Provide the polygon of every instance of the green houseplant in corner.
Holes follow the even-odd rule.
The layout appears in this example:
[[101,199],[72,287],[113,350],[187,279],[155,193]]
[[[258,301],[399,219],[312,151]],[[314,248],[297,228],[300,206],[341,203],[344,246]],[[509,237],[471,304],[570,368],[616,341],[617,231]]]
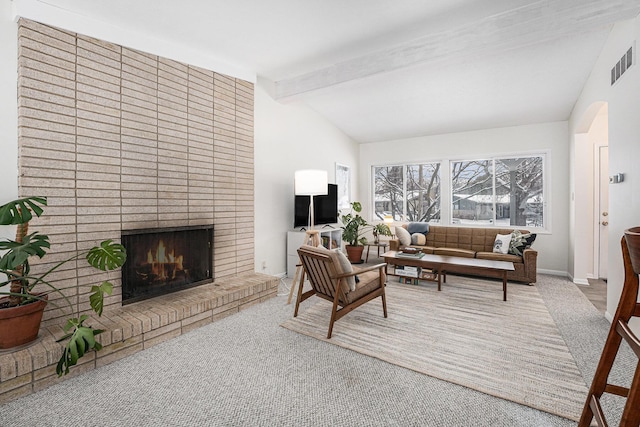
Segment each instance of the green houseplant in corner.
[[[29,259],[34,256],[42,259],[50,247],[49,237],[35,232],[28,234],[29,222],[35,215],[39,217],[43,212],[43,206],[47,206],[47,199],[43,197],[28,197],[12,201],[0,206],[0,225],[17,225],[15,240],[4,239],[0,240],[0,272],[7,276],[0,283],[0,303],[0,349],[10,348],[27,344],[37,338],[43,312],[50,294],[55,292],[61,295],[73,312],[72,304],[63,292],[65,288],[59,288],[48,280],[47,276],[68,262],[84,257],[91,266],[102,271],[106,271],[121,267],[126,260],[126,252],[123,246],[110,240],[106,240],[86,251],[80,252],[55,264],[41,274],[32,274]],[[101,350],[101,345],[94,337],[104,331],[83,325],[88,315],[69,318],[64,328],[65,334],[58,342],[67,341],[55,372],[60,376],[69,372],[69,368],[77,363],[78,359],[91,350]],[[111,295],[113,286],[110,282],[106,281],[98,285],[92,286],[89,300],[91,308],[100,316],[103,310],[105,294]]]

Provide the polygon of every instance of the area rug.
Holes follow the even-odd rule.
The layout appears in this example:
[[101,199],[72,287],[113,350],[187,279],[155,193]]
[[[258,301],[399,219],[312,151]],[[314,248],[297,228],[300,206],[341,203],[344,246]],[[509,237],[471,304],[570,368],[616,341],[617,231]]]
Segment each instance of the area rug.
[[412,370],[534,408],[573,420],[578,420],[588,391],[587,385],[535,286],[508,284],[508,301],[502,301],[502,282],[454,276],[450,276],[439,293],[434,284],[406,285],[391,282],[387,287],[388,319],[383,317],[380,299],[368,302],[336,322],[331,340],[326,338],[331,308],[330,302],[317,298],[318,302],[308,307],[302,307],[297,318],[291,318],[280,325],[285,328]]

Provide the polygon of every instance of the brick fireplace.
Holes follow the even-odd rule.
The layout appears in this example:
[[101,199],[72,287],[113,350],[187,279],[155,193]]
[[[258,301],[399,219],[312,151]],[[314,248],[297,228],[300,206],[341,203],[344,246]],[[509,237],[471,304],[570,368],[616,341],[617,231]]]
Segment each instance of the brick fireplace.
[[[99,336],[105,348],[94,356],[84,358],[76,373],[108,363],[276,295],[278,279],[254,272],[254,187],[253,120],[254,87],[252,83],[197,67],[23,19],[18,22],[18,93],[19,195],[47,196],[49,204],[43,217],[32,221],[32,228],[50,236],[52,247],[44,262],[31,264],[33,270],[49,269],[53,264],[106,239],[121,240],[121,235],[136,229],[215,226],[211,256],[213,282],[123,306],[121,270],[100,274],[80,261],[71,263],[50,275],[50,280],[69,289],[65,293],[77,313],[90,313],[87,295],[91,286],[107,279],[115,285],[114,294],[105,300],[105,315],[93,322],[106,332]],[[57,380],[53,369],[62,348],[54,342],[69,311],[62,299],[52,293],[44,318],[40,341],[27,349],[0,355],[0,403],[48,386]]]
[[122,231],[122,244],[126,248],[128,260],[122,268],[122,304],[127,304],[193,287],[213,281],[213,225],[172,227]]

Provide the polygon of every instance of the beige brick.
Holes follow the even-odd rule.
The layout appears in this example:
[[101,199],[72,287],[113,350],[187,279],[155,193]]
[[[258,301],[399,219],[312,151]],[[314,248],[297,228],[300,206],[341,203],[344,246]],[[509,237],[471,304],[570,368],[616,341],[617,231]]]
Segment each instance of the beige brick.
[[68,379],[76,377],[95,369],[95,352],[90,352],[80,359],[79,360],[77,365],[71,367],[69,373],[59,378],[55,372],[55,364],[34,372],[33,392],[37,392],[59,383]]
[[[39,23],[37,22],[25,19],[19,19],[19,36],[32,37],[34,33],[38,33],[38,36],[43,37],[47,37],[71,45],[75,45],[75,34]],[[43,39],[43,43],[47,41]]]
[[144,334],[144,349],[150,348],[150,347],[181,335],[181,327],[180,323],[175,323],[173,324],[164,326],[164,327],[155,329],[151,331]]
[[28,383],[13,389],[9,391],[4,392],[0,392],[0,405],[7,403],[30,394],[33,392],[33,385],[30,383]]
[[103,56],[119,62],[121,57],[121,47],[118,45],[97,39],[89,37],[82,35],[77,35],[77,46],[80,48],[95,52]]
[[78,47],[78,58],[84,58],[88,59],[92,63],[101,65],[113,69],[120,69],[120,64],[118,60],[113,58],[106,57],[101,54],[103,52],[98,52],[96,48],[92,46],[92,49],[90,50],[80,47]]
[[[144,349],[144,345],[141,340],[141,336],[135,338],[136,343],[124,346],[114,345],[108,346],[112,351],[108,353],[103,354],[101,351],[97,360],[96,361],[96,367],[101,367],[107,365],[116,361],[132,355],[141,351]],[[123,344],[122,342],[117,344]]]

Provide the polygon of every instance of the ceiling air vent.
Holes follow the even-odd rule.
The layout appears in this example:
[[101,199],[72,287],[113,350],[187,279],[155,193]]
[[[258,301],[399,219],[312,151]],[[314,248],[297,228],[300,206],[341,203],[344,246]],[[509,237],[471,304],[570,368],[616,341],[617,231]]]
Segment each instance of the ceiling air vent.
[[628,50],[611,70],[611,86],[622,77],[621,76],[625,73],[627,69],[631,67],[633,63],[633,47],[630,47]]

